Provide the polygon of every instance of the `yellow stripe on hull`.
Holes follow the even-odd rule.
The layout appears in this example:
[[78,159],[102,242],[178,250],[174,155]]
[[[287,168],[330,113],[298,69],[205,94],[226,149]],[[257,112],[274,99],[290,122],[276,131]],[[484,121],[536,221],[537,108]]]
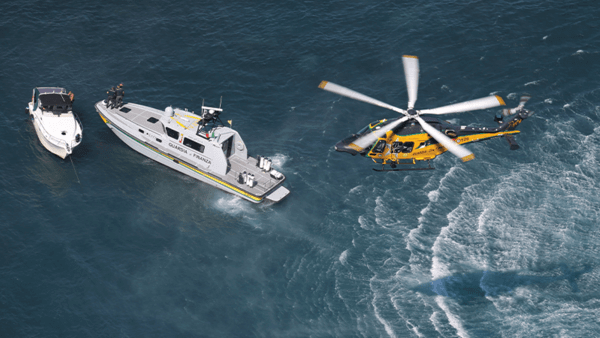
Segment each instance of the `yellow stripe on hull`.
[[[178,159],[172,157],[164,153],[159,150],[148,145],[134,138],[127,134],[128,133],[123,132],[124,134],[140,144],[153,151],[173,161],[177,159],[177,163],[187,168],[228,188],[253,200],[257,201],[261,201],[263,198],[252,195],[231,185],[216,178],[208,174],[202,172],[184,163]],[[107,124],[113,124],[105,118],[100,112],[99,114],[103,121]]]

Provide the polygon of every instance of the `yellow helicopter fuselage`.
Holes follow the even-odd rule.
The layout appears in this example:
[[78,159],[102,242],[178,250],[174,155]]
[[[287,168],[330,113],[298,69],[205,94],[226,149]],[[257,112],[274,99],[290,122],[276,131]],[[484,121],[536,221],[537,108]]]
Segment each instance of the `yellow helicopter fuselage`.
[[[389,162],[413,164],[417,161],[424,161],[433,159],[447,151],[445,147],[431,138],[427,133],[423,133],[408,135],[399,135],[393,134],[388,138],[381,138],[377,141],[383,141],[387,143],[384,152],[377,152],[374,145],[365,156],[370,157],[376,162],[385,164]],[[451,137],[452,140],[459,144],[463,145],[469,143],[481,141],[506,135],[518,134],[521,131],[515,130],[507,131],[488,133],[484,132],[461,136]],[[413,144],[413,147],[404,147],[395,152],[393,147],[394,143]]]

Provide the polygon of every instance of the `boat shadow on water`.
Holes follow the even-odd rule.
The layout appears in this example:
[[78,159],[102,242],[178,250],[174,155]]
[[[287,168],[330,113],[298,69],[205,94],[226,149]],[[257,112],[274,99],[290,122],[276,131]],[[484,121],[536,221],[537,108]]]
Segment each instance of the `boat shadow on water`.
[[530,286],[538,286],[545,287],[552,283],[564,280],[567,280],[571,286],[572,292],[577,293],[579,290],[576,280],[583,274],[592,271],[591,265],[586,265],[580,270],[573,270],[564,264],[560,264],[560,274],[550,276],[521,274],[520,271],[499,272],[489,271],[477,271],[469,273],[452,275],[429,282],[421,284],[413,288],[414,291],[431,296],[435,296],[439,295],[455,299],[461,302],[473,302],[481,300],[488,297],[495,297],[505,294],[510,294],[515,288]]

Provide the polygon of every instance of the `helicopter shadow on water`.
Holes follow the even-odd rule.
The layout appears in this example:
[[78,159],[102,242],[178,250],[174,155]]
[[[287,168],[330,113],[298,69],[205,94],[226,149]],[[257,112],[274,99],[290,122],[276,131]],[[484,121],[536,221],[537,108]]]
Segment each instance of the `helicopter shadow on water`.
[[560,265],[561,274],[554,276],[541,276],[520,274],[519,271],[498,272],[490,271],[478,271],[462,274],[456,274],[418,285],[411,289],[422,294],[433,296],[439,295],[455,299],[465,303],[479,301],[487,297],[494,297],[504,294],[510,294],[515,288],[535,285],[544,287],[552,283],[563,280],[567,280],[570,284],[573,293],[577,293],[579,290],[576,280],[583,274],[592,271],[591,265],[586,265],[580,270],[572,270],[564,264]]

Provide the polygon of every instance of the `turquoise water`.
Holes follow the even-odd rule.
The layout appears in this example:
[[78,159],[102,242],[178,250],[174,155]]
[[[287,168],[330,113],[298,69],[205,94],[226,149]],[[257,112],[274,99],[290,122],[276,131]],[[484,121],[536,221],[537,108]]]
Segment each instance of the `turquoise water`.
[[[0,188],[0,336],[9,337],[377,337],[433,337],[596,336],[600,330],[599,260],[600,54],[599,6],[593,1],[507,2],[469,2],[433,1],[422,3],[360,0],[320,2],[164,2],[84,4],[80,2],[5,2],[0,13],[0,122],[1,126]],[[103,123],[92,106],[104,97],[106,89],[123,81],[127,100],[161,109],[170,105],[197,110],[203,101],[214,107],[223,96],[224,120],[232,120],[253,155],[267,155],[286,176],[291,194],[279,205],[254,205],[171,170],[129,149]],[[432,161],[435,171],[375,173],[371,160],[335,152],[332,145],[374,120],[396,116],[392,112],[317,89],[321,79],[334,82],[405,109],[407,98],[401,58],[403,54],[419,55],[421,68],[418,108],[431,108],[494,94],[501,95],[512,108],[523,92],[533,95],[526,107],[537,112],[520,126],[519,150],[512,152],[504,139],[467,145],[477,158],[465,164],[447,154]],[[83,143],[74,152],[72,164],[48,153],[39,142],[24,110],[35,86],[61,86],[76,93],[75,109],[84,125]],[[494,109],[446,116],[449,121],[472,126],[493,126]]]

